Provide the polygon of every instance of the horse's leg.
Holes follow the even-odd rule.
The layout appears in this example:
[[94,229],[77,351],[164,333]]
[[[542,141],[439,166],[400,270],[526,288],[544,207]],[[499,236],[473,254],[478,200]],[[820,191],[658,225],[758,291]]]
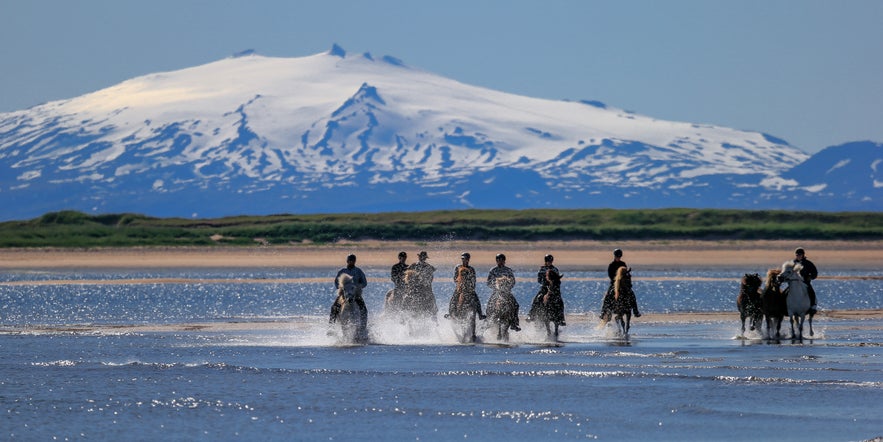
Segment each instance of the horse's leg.
[[625,333],[627,336],[630,330],[630,320],[632,315],[632,311],[628,311],[625,316]]
[[810,336],[814,336],[814,334],[812,326],[813,314],[809,314],[808,322],[809,324],[809,334]]
[[803,335],[804,316],[803,315],[799,315],[796,322],[797,322],[798,338],[798,339],[802,341]]

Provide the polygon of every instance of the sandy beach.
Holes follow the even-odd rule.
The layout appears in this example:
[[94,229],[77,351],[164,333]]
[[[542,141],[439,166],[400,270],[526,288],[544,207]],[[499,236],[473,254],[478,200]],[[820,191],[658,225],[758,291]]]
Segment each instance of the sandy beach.
[[[472,265],[480,269],[493,267],[495,253],[504,252],[508,258],[508,265],[517,269],[531,269],[539,265],[547,252],[555,255],[557,265],[563,270],[598,271],[600,281],[615,247],[623,248],[626,262],[634,268],[651,269],[719,268],[761,272],[770,267],[777,267],[792,256],[795,246],[805,247],[808,257],[822,269],[822,279],[835,277],[824,274],[825,270],[843,269],[872,272],[883,268],[883,242],[815,241],[635,241],[613,242],[588,241],[552,242],[449,242],[427,243],[365,241],[317,245],[234,247],[194,247],[66,249],[5,249],[0,252],[0,270],[25,272],[57,269],[190,268],[335,268],[343,266],[346,254],[357,253],[358,265],[368,270],[389,268],[400,249],[409,252],[409,261],[414,261],[419,250],[428,250],[430,257],[429,261],[439,269],[452,268],[458,264],[461,250],[472,253]],[[0,330],[0,333],[39,332],[56,333],[114,333],[197,330],[214,331],[278,329],[295,327],[304,321],[293,317],[292,321],[219,322],[158,325],[31,327]],[[196,280],[185,278],[145,278],[117,280],[71,280],[7,281],[0,285],[113,284],[173,284],[230,282],[230,280]],[[735,312],[699,312],[695,313],[646,313],[641,322],[662,322],[731,321]],[[832,310],[820,312],[819,319],[883,319],[883,309],[864,310]],[[309,282],[300,278],[287,279],[249,279],[238,281],[247,284]],[[880,275],[852,276],[852,278],[881,279]],[[587,321],[576,314],[570,321]]]
[[364,268],[385,268],[395,263],[399,250],[409,252],[409,261],[415,261],[419,250],[429,251],[429,262],[439,268],[456,267],[461,251],[470,251],[475,268],[494,266],[494,255],[501,252],[507,254],[507,265],[514,268],[530,268],[541,265],[543,256],[548,253],[555,255],[555,264],[562,269],[604,270],[611,259],[613,248],[623,248],[625,261],[634,268],[742,268],[757,271],[779,266],[792,257],[795,247],[805,247],[808,257],[823,270],[836,268],[858,270],[883,268],[883,241],[649,241],[485,242],[452,241],[421,243],[394,241],[341,242],[325,245],[306,244],[302,245],[240,247],[185,247],[66,249],[3,249],[0,253],[0,269],[105,268],[173,268],[278,267],[301,268],[339,267],[344,265],[346,254],[353,253],[358,256],[358,265]]

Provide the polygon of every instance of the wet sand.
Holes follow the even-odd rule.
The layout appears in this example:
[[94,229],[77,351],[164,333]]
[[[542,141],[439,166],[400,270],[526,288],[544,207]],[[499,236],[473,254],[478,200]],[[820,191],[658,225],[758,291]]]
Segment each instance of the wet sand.
[[541,266],[544,254],[552,253],[560,269],[603,270],[611,260],[613,248],[623,248],[625,261],[634,268],[657,269],[701,268],[735,268],[761,272],[793,258],[793,251],[797,246],[806,248],[807,255],[824,273],[825,269],[875,270],[883,268],[883,241],[649,241],[558,241],[536,242],[451,241],[420,243],[396,241],[374,241],[342,242],[326,245],[302,245],[235,247],[180,247],[65,249],[0,249],[0,269],[17,270],[80,268],[309,268],[343,267],[346,254],[355,253],[358,257],[357,265],[364,268],[386,268],[395,263],[397,254],[401,249],[409,254],[409,262],[415,261],[419,250],[428,250],[430,263],[439,268],[456,267],[461,251],[471,252],[473,266],[480,268],[494,266],[494,255],[501,252],[507,254],[507,265],[515,269]]

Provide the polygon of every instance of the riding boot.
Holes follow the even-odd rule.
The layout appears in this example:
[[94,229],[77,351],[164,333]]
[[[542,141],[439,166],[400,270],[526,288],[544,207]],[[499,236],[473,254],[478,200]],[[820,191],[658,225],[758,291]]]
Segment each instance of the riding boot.
[[814,290],[811,285],[807,284],[808,293],[810,300],[810,304],[811,306],[808,312],[810,315],[814,315],[818,312],[818,307],[816,303],[816,295]]
[[363,299],[363,298],[360,297],[356,299],[356,301],[360,310],[360,314],[362,322],[363,325],[368,323],[367,322],[367,318],[368,314],[367,308]]

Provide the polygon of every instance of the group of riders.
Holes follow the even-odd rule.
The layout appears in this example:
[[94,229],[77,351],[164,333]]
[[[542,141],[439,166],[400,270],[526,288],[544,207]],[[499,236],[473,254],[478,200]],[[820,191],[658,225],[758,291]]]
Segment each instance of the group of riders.
[[[501,253],[495,256],[496,265],[488,271],[486,284],[493,291],[487,302],[487,316],[482,311],[482,307],[476,292],[477,281],[476,270],[470,265],[471,253],[465,252],[460,255],[461,263],[454,269],[453,276],[455,287],[448,306],[448,311],[443,317],[452,319],[464,317],[464,313],[474,314],[477,318],[483,320],[490,316],[495,320],[506,324],[508,329],[520,332],[521,328],[518,312],[520,307],[512,292],[515,281],[515,275],[512,269],[506,265],[506,255]],[[391,267],[390,274],[394,287],[387,295],[384,310],[412,312],[420,312],[435,321],[438,310],[432,289],[435,267],[427,262],[428,253],[422,250],[418,255],[418,261],[411,264],[407,263],[408,254],[403,251],[398,253],[398,262]],[[560,291],[561,272],[554,264],[554,257],[548,253],[537,273],[538,292],[533,300],[527,321],[544,320],[553,324],[556,331],[559,326],[566,326],[563,301]],[[608,270],[611,284],[602,306],[602,318],[609,318],[614,308],[614,284],[618,268],[628,268],[622,258],[622,250],[616,249]],[[335,289],[339,289],[340,275],[347,275],[352,278],[352,283],[362,289],[367,286],[367,279],[363,271],[356,265],[356,256],[351,254],[346,259],[346,267],[340,269],[335,277]],[[357,296],[355,301],[359,308],[363,323],[367,323],[367,309],[361,296]],[[639,316],[636,299],[630,290],[626,297],[629,307]],[[331,307],[330,322],[336,322],[340,310],[340,303],[336,301]]]
[[[476,271],[470,264],[471,253],[465,252],[460,255],[461,263],[454,270],[455,291],[451,297],[445,318],[462,317],[465,310],[483,320],[490,316],[515,331],[521,330],[518,314],[519,306],[511,291],[515,283],[515,275],[511,268],[506,266],[506,256],[501,253],[496,255],[496,266],[489,270],[486,282],[492,293],[488,300],[487,315],[482,313],[481,304],[476,293]],[[422,312],[435,321],[438,310],[432,289],[435,267],[427,262],[428,254],[425,250],[418,253],[418,262],[407,264],[407,252],[398,253],[398,262],[390,269],[390,277],[395,287],[387,294],[385,308],[400,311]],[[640,317],[636,297],[630,283],[630,269],[623,259],[623,251],[618,248],[613,251],[613,260],[608,266],[609,287],[603,298],[600,317],[608,322],[614,314]],[[564,306],[560,291],[560,282],[562,275],[554,263],[554,257],[548,253],[537,273],[537,282],[541,285],[533,301],[527,321],[538,320],[541,315],[555,326],[556,334],[558,326],[565,326]],[[815,265],[807,259],[803,248],[796,248],[794,263],[802,264],[801,274],[806,284],[810,300],[810,313],[814,314],[817,310],[816,295],[811,283],[818,275]],[[335,278],[335,289],[339,289],[340,276],[345,274],[352,278],[352,283],[362,289],[367,286],[367,279],[364,273],[356,264],[356,255],[350,254],[346,259],[346,267],[340,269]],[[355,300],[359,308],[363,324],[367,322],[367,308],[360,294]],[[330,322],[335,322],[340,311],[340,304],[336,301],[331,307]],[[628,286],[622,286],[619,281],[628,277]],[[501,309],[501,305],[508,305],[508,309]]]

